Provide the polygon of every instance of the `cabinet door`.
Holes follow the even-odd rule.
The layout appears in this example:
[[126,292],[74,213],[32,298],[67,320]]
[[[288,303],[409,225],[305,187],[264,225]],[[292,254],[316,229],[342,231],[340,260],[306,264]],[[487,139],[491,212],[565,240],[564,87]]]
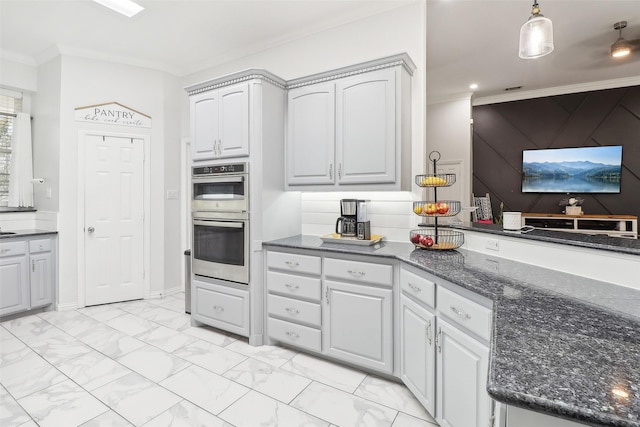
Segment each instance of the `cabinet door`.
[[402,294],[401,299],[401,364],[400,371],[402,380],[431,415],[435,413],[435,346],[434,342],[435,332],[435,315]]
[[39,253],[30,256],[30,279],[31,283],[30,292],[30,296],[31,308],[39,307],[51,304],[53,300],[52,294],[53,290],[53,274],[51,253]]
[[354,284],[325,281],[325,302],[323,310],[323,330],[324,350],[326,354],[356,364],[389,373],[393,372],[392,349],[393,345],[392,332],[392,290]]
[[234,157],[247,156],[249,153],[249,87],[247,83],[237,85],[219,89],[219,121],[217,153],[218,157]]
[[394,183],[396,180],[396,126],[400,126],[396,121],[396,81],[394,69],[387,69],[338,80],[336,87],[336,143],[338,170],[338,184]]
[[489,351],[487,347],[439,318],[438,322],[437,345],[437,384],[436,399],[437,403],[436,419],[441,427],[484,427],[488,425],[490,415],[490,399],[486,391]]
[[0,316],[2,316],[29,309],[29,280],[27,264],[27,256],[0,258]]
[[218,137],[219,106],[218,91],[213,91],[191,96],[190,101],[191,131],[191,144],[192,158],[194,161],[212,159],[216,157],[216,153]]
[[288,94],[287,150],[286,148],[287,179],[288,185],[323,184],[334,184],[336,174],[334,162],[335,130],[335,95],[333,82],[313,85],[290,90]]

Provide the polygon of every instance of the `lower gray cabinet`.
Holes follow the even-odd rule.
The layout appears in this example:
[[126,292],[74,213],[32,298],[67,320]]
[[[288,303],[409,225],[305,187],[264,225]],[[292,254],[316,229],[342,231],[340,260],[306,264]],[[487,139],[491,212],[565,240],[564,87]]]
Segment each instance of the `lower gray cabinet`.
[[207,279],[201,278],[195,278],[192,284],[192,291],[194,294],[192,298],[192,321],[196,324],[200,323],[219,328],[239,335],[249,337],[249,332],[250,311],[249,302],[249,294],[248,290],[237,289],[229,286],[223,286],[212,282],[204,281]]
[[345,283],[334,281],[325,281],[325,292],[326,298],[323,310],[324,350],[325,354],[335,357],[360,366],[372,368],[384,372],[393,373],[392,304],[392,290],[357,284]]
[[401,379],[430,414],[435,414],[435,345],[434,341],[436,321],[434,314],[406,296],[401,295],[401,335],[400,339],[401,351],[401,362],[400,371]]
[[43,307],[53,303],[55,276],[55,264],[54,240],[50,238],[24,239],[3,239],[0,243],[0,316],[4,316],[17,313],[35,308]]

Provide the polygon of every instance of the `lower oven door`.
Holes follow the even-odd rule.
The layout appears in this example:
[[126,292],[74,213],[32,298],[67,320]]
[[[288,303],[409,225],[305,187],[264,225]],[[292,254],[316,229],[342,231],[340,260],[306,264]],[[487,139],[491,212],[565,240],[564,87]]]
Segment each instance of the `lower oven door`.
[[198,218],[194,217],[193,224],[192,269],[194,274],[224,280],[245,284],[249,284],[249,233],[247,220],[231,220]]

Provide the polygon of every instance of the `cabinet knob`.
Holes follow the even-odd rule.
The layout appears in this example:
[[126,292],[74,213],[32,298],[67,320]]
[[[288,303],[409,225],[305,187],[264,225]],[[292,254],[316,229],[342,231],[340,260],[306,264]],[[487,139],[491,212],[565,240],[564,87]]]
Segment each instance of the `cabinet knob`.
[[95,228],[93,227],[88,227],[87,229],[88,233],[93,233],[95,230]]

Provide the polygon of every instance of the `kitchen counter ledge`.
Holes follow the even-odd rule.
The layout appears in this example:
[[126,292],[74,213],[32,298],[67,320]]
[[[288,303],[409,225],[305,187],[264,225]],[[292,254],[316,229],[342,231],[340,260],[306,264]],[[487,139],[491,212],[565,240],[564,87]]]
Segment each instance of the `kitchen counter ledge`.
[[531,265],[460,249],[453,251],[428,251],[416,249],[410,243],[386,242],[371,246],[355,246],[323,242],[319,237],[302,235],[264,243],[267,248],[309,249],[334,254],[344,253],[394,258],[493,300],[494,312],[487,391],[492,397],[501,402],[595,426],[640,427],[640,291]]
[[27,237],[41,235],[58,234],[58,231],[52,231],[33,229],[24,229],[22,230],[5,230],[2,232],[9,232],[14,234],[0,234],[0,239]]

